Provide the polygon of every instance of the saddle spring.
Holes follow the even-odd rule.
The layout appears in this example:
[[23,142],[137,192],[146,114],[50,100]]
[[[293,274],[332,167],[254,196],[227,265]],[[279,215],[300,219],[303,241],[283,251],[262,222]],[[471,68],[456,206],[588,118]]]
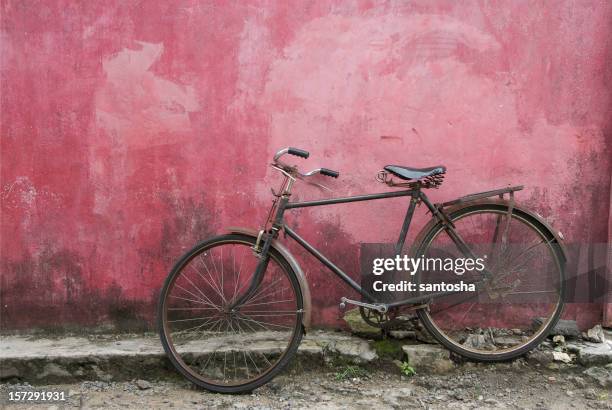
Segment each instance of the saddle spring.
[[420,180],[407,182],[403,182],[397,183],[390,177],[388,172],[384,170],[380,170],[376,176],[376,180],[389,186],[403,187],[414,188],[418,186],[422,188],[432,188],[437,189],[443,182],[445,173],[442,173],[426,177]]
[[440,173],[435,175],[429,176],[421,180],[422,187],[427,188],[432,188],[437,189],[442,183],[444,179],[444,173]]

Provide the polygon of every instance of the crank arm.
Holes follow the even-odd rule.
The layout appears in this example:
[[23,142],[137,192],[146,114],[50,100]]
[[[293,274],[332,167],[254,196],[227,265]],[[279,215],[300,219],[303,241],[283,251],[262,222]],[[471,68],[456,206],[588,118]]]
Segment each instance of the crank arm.
[[381,313],[386,313],[388,310],[388,306],[384,304],[371,304],[363,302],[347,299],[346,297],[342,297],[341,299],[340,308],[344,309],[345,308],[347,303],[353,305],[362,307],[377,311]]

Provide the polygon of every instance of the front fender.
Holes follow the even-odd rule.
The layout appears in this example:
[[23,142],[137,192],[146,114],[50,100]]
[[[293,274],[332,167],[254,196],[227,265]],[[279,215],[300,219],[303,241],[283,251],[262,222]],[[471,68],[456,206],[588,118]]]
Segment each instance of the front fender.
[[[287,261],[296,275],[301,289],[303,300],[303,308],[304,312],[302,322],[305,329],[309,329],[311,325],[311,296],[308,283],[304,273],[297,261],[294,257],[284,245],[275,239],[272,243],[272,247],[278,251]],[[230,233],[234,233],[241,234],[257,238],[258,234],[258,231],[252,229],[240,227],[230,227],[226,229]]]

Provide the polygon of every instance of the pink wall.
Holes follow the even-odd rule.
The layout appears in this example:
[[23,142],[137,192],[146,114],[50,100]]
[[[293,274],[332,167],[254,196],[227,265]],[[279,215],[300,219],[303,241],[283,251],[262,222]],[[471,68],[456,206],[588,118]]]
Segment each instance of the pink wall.
[[[606,242],[608,231],[612,133],[612,3],[601,1],[515,2],[481,2],[421,1],[381,3],[366,1],[269,2],[117,1],[95,2],[2,0],[1,253],[1,326],[5,329],[109,324],[120,329],[150,324],[157,290],[174,260],[193,243],[232,225],[259,226],[270,202],[269,186],[278,180],[267,165],[276,149],[289,145],[311,150],[305,168],[324,166],[342,171],[339,181],[326,181],[338,195],[383,190],[373,177],[387,162],[424,167],[444,163],[449,170],[444,186],[430,195],[437,200],[514,183],[528,186],[517,199],[540,212],[572,242]],[[356,272],[359,242],[394,241],[407,201],[398,198],[373,209],[373,203],[302,210],[289,220],[342,266]],[[317,324],[336,324],[338,300],[348,289],[300,253],[311,282],[314,303],[322,307],[314,317]],[[587,325],[601,319],[601,306],[572,306],[565,315]],[[319,191],[304,186],[298,198],[322,197]]]

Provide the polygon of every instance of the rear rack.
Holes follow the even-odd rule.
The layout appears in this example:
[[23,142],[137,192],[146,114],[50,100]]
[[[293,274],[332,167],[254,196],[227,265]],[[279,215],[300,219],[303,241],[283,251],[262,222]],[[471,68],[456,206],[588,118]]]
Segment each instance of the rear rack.
[[523,184],[518,186],[515,186],[504,188],[494,190],[471,194],[461,197],[457,199],[439,204],[437,204],[437,207],[443,207],[455,205],[490,197],[497,196],[503,198],[504,194],[510,194],[511,198],[514,192],[522,190],[524,188]]

